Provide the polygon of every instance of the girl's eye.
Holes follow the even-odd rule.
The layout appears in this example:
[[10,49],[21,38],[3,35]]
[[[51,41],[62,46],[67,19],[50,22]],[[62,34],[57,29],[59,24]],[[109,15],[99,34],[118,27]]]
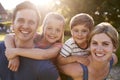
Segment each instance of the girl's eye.
[[48,27],[47,29],[51,30],[53,28]]
[[62,30],[58,29],[55,31],[59,32]]
[[35,22],[33,21],[29,21],[30,26],[31,25],[35,24]]

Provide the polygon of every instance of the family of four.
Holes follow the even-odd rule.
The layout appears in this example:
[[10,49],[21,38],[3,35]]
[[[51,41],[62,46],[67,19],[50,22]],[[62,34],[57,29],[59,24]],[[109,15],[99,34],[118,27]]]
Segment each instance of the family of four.
[[42,34],[38,34],[37,31],[39,24],[40,20],[40,15],[35,5],[28,1],[26,1],[17,5],[13,13],[12,26],[13,31],[14,33],[6,35],[5,40],[0,43],[0,79],[3,80],[105,80],[110,71],[110,70],[112,66],[113,65],[117,63],[117,55],[116,57],[115,52],[117,49],[119,44],[119,40],[118,39],[119,35],[116,29],[110,24],[106,22],[103,22],[94,27],[94,23],[93,18],[89,15],[85,13],[81,13],[76,15],[71,19],[70,24],[71,33],[72,37],[68,39],[63,45],[65,20],[63,16],[57,13],[53,12],[48,13],[43,21],[42,26],[43,31]]

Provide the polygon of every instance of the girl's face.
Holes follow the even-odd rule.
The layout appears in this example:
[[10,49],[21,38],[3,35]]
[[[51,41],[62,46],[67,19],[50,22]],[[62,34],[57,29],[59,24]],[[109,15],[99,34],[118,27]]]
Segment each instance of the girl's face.
[[81,47],[82,47],[82,44],[86,44],[87,42],[88,35],[90,31],[89,30],[88,28],[83,25],[77,25],[73,27],[71,31],[72,36],[76,43]]
[[54,43],[59,40],[60,40],[63,34],[63,22],[59,20],[52,18],[54,19],[50,19],[44,27],[44,37],[46,41],[50,43]]
[[105,60],[111,57],[113,52],[114,50],[115,52],[115,49],[111,40],[111,38],[104,33],[99,33],[101,34],[97,34],[93,36],[91,40],[90,47],[91,53],[94,58],[101,61],[104,60]]

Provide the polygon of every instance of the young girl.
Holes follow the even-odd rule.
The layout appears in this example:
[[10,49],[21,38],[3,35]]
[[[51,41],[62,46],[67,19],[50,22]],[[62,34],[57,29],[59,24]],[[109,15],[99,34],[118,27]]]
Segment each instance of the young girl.
[[[14,35],[8,34],[5,39],[6,51],[6,55],[8,60],[16,59],[14,61],[18,63],[19,62],[17,57],[17,60],[16,57],[21,56],[30,58],[34,59],[43,60],[56,58],[57,55],[62,45],[62,42],[64,33],[64,29],[65,21],[63,16],[57,13],[52,12],[52,13],[47,14],[47,15],[44,20],[42,25],[43,29],[43,31],[41,35],[37,34],[35,36],[35,40],[34,38],[35,45],[33,45],[37,48],[30,49],[14,48],[16,46],[12,45],[14,44]],[[15,66],[11,64],[8,67],[13,71],[17,71],[19,65],[17,63],[17,66]],[[24,34],[27,34],[25,31]]]
[[86,66],[82,64],[78,63],[80,64],[72,63],[74,64],[69,64],[61,66],[61,71],[71,77],[72,77],[73,80],[105,80],[110,71],[110,70],[112,66],[113,65],[117,63],[117,58],[115,54],[114,54],[117,48],[118,48],[119,42],[118,44],[119,40],[118,38],[119,36],[117,30],[111,25],[108,23],[104,22],[99,24],[95,27],[95,28],[91,33],[89,41],[90,49],[90,55],[86,58],[90,61],[88,65]]

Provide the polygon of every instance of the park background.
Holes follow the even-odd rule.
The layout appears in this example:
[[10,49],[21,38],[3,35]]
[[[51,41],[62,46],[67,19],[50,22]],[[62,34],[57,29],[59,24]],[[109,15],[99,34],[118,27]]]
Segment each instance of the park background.
[[[66,22],[65,29],[65,42],[71,35],[70,33],[69,22],[71,18],[72,17],[77,14],[82,13],[86,13],[90,14],[93,18],[95,22],[95,25],[101,22],[107,22],[111,23],[118,31],[120,35],[120,1],[118,0],[29,0],[27,1],[31,1],[37,5],[41,15],[41,22],[40,22],[41,24],[45,16],[48,12],[52,12],[53,11],[57,12],[61,14],[65,17]],[[9,9],[4,9],[5,6],[1,3],[3,1],[1,0],[0,1],[0,40],[1,42],[4,38],[5,34],[6,34],[10,32],[11,32],[11,30],[10,28],[12,16],[13,8]],[[117,65],[115,66],[120,66],[120,47],[119,47],[116,53],[118,57],[119,60]],[[10,4],[11,2],[11,6],[13,1],[14,3],[14,0],[11,0]],[[38,31],[41,32],[41,28],[39,28]],[[20,1],[24,1],[26,0],[22,0]],[[115,80],[117,80],[118,79],[113,79]],[[112,79],[108,79],[111,80],[112,80]],[[9,1],[10,1],[10,0],[7,0]],[[17,6],[17,3],[16,4]]]

